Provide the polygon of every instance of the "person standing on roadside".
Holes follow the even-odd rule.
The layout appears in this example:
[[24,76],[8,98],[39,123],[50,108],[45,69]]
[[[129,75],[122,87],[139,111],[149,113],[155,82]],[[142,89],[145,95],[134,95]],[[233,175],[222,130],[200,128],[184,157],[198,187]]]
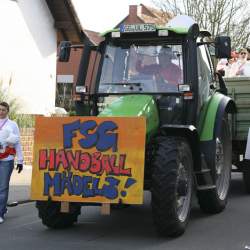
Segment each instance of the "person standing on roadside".
[[17,157],[17,166],[16,168],[19,174],[23,169],[23,156],[20,141],[20,134],[18,126],[16,123],[8,118],[9,108],[9,104],[5,102],[0,102],[0,136],[1,134],[0,143],[0,224],[4,222],[4,217],[7,211],[7,205],[9,189],[9,183],[10,179],[14,166],[14,160],[15,154]]

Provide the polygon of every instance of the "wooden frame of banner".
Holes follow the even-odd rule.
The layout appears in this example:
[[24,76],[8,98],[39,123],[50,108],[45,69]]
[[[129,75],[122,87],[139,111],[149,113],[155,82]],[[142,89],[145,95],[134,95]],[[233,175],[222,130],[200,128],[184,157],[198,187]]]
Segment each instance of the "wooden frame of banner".
[[60,212],[63,213],[69,213],[69,202],[62,201],[61,204]]
[[101,214],[104,215],[110,215],[110,203],[103,203],[101,206]]

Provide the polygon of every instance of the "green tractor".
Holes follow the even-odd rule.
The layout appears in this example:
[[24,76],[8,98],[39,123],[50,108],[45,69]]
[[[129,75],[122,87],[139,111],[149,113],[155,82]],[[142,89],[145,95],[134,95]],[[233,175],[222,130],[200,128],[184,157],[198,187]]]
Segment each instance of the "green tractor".
[[[217,82],[210,54],[212,50],[217,58],[230,57],[230,39],[226,37],[219,37],[211,41],[209,32],[201,32],[197,24],[193,22],[179,26],[182,17],[176,17],[165,27],[158,27],[152,24],[141,24],[123,25],[118,29],[114,29],[102,34],[104,39],[98,46],[94,46],[86,39],[84,46],[84,51],[80,66],[76,90],[77,99],[76,104],[77,115],[86,116],[113,117],[146,117],[146,139],[144,175],[144,190],[151,191],[152,212],[155,226],[160,235],[174,237],[183,234],[188,223],[193,195],[196,195],[201,209],[205,212],[213,214],[223,211],[227,204],[230,182],[232,159],[231,129],[228,116],[235,111],[235,105],[232,99],[227,96],[225,85],[221,76]],[[42,220],[50,227],[57,227],[74,224],[80,209],[74,207],[79,204],[70,203],[70,214],[61,217],[57,214],[57,223],[52,224],[48,221]],[[59,61],[68,61],[71,46],[70,42],[62,42]],[[45,210],[50,206],[54,206],[50,203],[38,201],[37,206],[41,219],[46,215]],[[65,219],[67,223],[59,222]]]

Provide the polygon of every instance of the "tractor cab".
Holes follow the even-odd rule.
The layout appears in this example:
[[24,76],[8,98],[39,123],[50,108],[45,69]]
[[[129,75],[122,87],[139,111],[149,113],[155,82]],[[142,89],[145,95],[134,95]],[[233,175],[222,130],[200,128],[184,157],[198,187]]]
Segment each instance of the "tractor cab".
[[[150,95],[157,103],[162,111],[159,113],[161,124],[175,123],[176,124],[196,124],[198,118],[197,114],[203,103],[210,94],[212,88],[215,88],[215,80],[212,62],[207,48],[210,43],[204,42],[204,37],[211,35],[207,32],[200,32],[198,26],[190,17],[184,16],[179,16],[170,21],[166,27],[159,27],[154,24],[124,24],[117,28],[101,34],[104,40],[97,46],[92,46],[88,41],[84,45],[84,51],[79,73],[76,89],[78,100],[76,103],[76,107],[78,114],[83,115],[89,114],[94,115],[99,115],[109,102],[119,97],[129,95]],[[230,54],[230,39],[221,37],[212,42],[217,57],[228,57]],[[61,49],[62,55],[59,59],[63,61],[68,58],[70,44],[63,44]],[[86,106],[90,107],[86,112]]]
[[[109,93],[114,94],[118,93],[123,94],[134,93],[138,94],[142,93],[144,94],[175,93],[182,91],[182,85],[179,91],[179,86],[184,84],[183,51],[181,40],[160,39],[157,37],[156,26],[152,25],[151,30],[156,30],[146,33],[145,39],[141,39],[138,33],[136,38],[133,35],[118,31],[111,32],[111,37],[116,33],[120,34],[120,39],[110,39],[106,44],[103,53],[103,59],[100,72],[100,75],[97,81],[97,93],[101,94],[105,94]],[[135,25],[127,25],[126,28],[132,32],[128,27],[132,27],[137,30]],[[138,25],[141,29],[148,26],[142,25]],[[126,39],[121,36],[125,34]]]

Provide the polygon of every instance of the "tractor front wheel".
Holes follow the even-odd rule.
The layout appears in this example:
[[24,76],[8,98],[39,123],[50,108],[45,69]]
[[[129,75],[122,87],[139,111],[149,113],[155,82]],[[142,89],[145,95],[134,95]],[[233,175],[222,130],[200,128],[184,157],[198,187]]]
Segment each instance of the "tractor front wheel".
[[78,215],[81,213],[81,206],[77,203],[70,203],[70,209],[69,213],[63,213],[59,210],[61,210],[61,202],[52,201],[48,200],[49,201],[38,201],[36,202],[36,206],[38,210],[39,217],[42,219],[42,223],[48,227],[51,228],[57,229],[66,228],[72,226],[77,220]]
[[157,138],[157,141],[156,149],[153,161],[152,190],[152,209],[154,222],[159,233],[159,234],[163,236],[176,237],[184,233],[187,224],[189,219],[191,204],[193,181],[193,172],[192,174],[193,164],[192,155],[189,144],[187,142],[185,138],[166,136],[161,136]]

